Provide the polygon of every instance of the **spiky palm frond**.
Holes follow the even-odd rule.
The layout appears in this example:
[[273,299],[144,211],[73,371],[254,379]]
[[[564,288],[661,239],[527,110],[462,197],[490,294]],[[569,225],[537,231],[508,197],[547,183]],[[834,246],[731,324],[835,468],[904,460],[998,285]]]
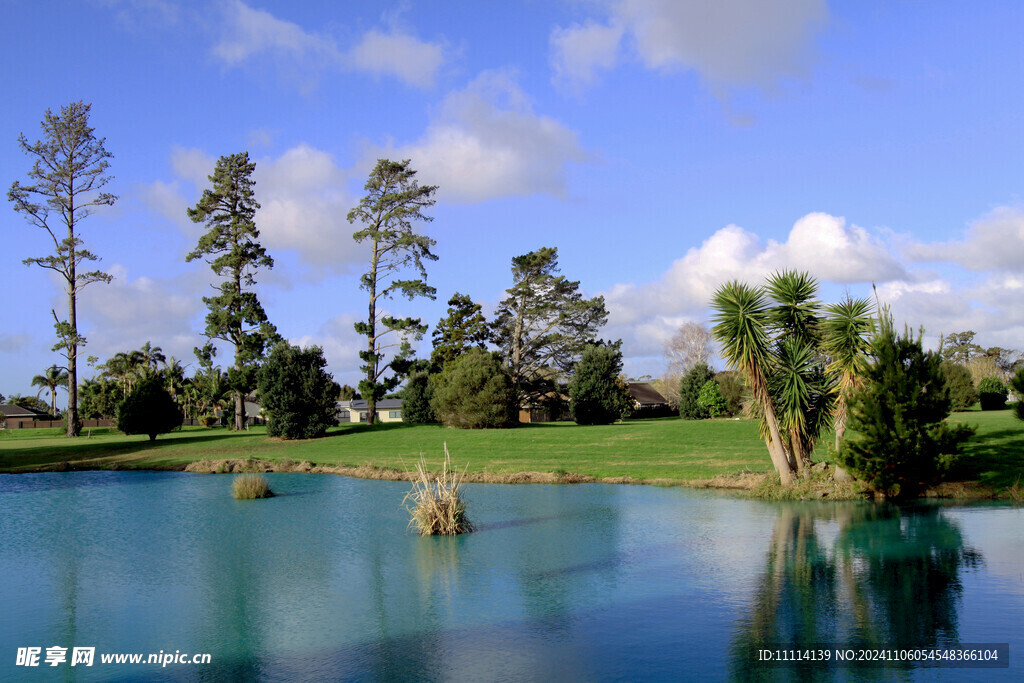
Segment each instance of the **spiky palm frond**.
[[827,316],[823,324],[822,349],[829,358],[828,371],[836,380],[836,391],[844,392],[854,387],[857,378],[863,376],[869,362],[870,346],[870,338],[875,326],[874,313],[868,299],[853,299],[848,296],[844,301],[826,307]]
[[[713,318],[714,325],[712,332],[722,351],[723,356],[731,368],[746,371],[752,367],[761,369],[769,363],[768,312],[767,301],[763,290],[734,280],[721,285],[712,297],[712,307],[718,311]],[[757,391],[757,387],[751,386],[752,391]]]
[[817,299],[818,281],[808,273],[792,270],[784,270],[773,274],[769,277],[765,289],[776,305],[769,310],[770,325],[776,330],[778,340],[793,336],[808,342],[817,341],[820,335],[820,303]]

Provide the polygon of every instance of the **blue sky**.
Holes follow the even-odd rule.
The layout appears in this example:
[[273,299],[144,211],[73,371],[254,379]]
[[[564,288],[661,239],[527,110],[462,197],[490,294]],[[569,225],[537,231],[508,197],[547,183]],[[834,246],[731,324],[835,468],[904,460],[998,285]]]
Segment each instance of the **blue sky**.
[[[92,124],[110,152],[116,206],[84,221],[80,234],[116,280],[86,288],[79,315],[89,354],[104,358],[150,341],[195,368],[192,347],[199,345],[212,273],[203,263],[183,261],[203,229],[186,218],[220,155],[247,150],[256,162],[257,226],[278,267],[259,276],[259,293],[271,320],[294,343],[322,345],[337,380],[356,383],[360,342],[351,325],[367,311],[358,283],[365,256],[345,218],[377,157],[411,158],[422,182],[440,185],[429,232],[440,260],[427,266],[438,300],[393,301],[390,310],[436,324],[455,290],[469,295],[491,312],[510,285],[510,258],[544,246],[558,246],[562,272],[607,301],[611,320],[601,336],[622,339],[630,375],[664,372],[663,342],[685,320],[708,321],[708,294],[731,277],[756,282],[777,268],[802,268],[821,278],[823,299],[869,295],[872,282],[900,320],[923,328],[932,347],[940,334],[973,328],[981,345],[1024,348],[1024,137],[1021,126],[1024,103],[1024,6],[1017,2],[863,2],[721,0],[715,3],[680,0],[337,2],[118,0],[55,1],[11,4],[0,32],[7,94],[0,118],[0,166],[5,184],[25,179],[31,162],[17,147],[19,132],[35,141],[43,112],[80,99],[92,103]],[[51,309],[64,310],[60,289],[44,270],[22,266],[22,259],[47,254],[46,237],[9,206],[0,216],[0,393],[31,393],[30,379],[55,361]]]

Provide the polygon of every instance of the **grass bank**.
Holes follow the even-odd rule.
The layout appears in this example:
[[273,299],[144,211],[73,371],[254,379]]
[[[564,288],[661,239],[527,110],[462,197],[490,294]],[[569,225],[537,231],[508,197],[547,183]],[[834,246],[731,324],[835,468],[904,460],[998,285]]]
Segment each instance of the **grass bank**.
[[[535,424],[507,430],[456,430],[434,425],[347,425],[331,429],[325,438],[305,441],[283,441],[267,437],[263,427],[236,434],[221,428],[189,427],[149,442],[147,437],[128,437],[114,430],[94,429],[90,436],[72,440],[62,437],[57,430],[17,430],[0,435],[0,472],[22,472],[61,469],[180,469],[200,461],[257,459],[268,464],[257,469],[288,469],[306,461],[302,471],[335,471],[346,474],[392,478],[413,469],[421,453],[430,455],[442,452],[445,441],[460,469],[467,468],[467,481],[637,481],[669,484],[712,485],[747,490],[757,485],[771,466],[755,422],[747,420],[688,421],[673,419],[629,421],[609,426],[578,426],[572,423]],[[956,413],[951,419],[977,425],[978,432],[968,445],[956,477],[960,483],[946,493],[968,496],[1010,493],[1024,483],[1024,426],[1008,411]],[[825,435],[814,459],[831,461],[833,436]]]

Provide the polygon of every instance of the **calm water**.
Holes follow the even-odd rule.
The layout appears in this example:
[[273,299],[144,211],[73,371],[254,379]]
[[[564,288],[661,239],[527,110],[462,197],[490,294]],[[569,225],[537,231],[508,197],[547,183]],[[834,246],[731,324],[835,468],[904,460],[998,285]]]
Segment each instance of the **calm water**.
[[[468,485],[469,510],[480,531],[457,539],[421,538],[406,530],[407,513],[399,506],[409,485],[320,475],[268,475],[280,497],[263,501],[233,501],[229,476],[161,473],[88,472],[0,476],[0,680],[366,680],[370,679],[487,680],[876,680],[1021,680],[1024,675],[1024,510],[1006,506],[890,508],[861,504],[763,504],[677,489],[619,486]],[[1011,669],[765,669],[752,659],[767,644],[936,644],[1010,642]],[[54,647],[96,647],[95,666],[16,667],[17,647]],[[212,665],[102,665],[99,654],[162,652],[212,653]]]

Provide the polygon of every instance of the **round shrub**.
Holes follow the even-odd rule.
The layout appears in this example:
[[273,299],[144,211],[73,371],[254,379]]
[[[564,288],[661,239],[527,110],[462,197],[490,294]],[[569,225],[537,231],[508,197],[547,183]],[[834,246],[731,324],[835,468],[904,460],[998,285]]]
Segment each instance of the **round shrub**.
[[495,355],[479,349],[474,348],[446,364],[441,372],[433,378],[433,393],[430,403],[437,419],[445,425],[462,428],[489,428],[513,426],[516,422],[516,391],[509,372]]
[[326,370],[326,362],[320,347],[314,346],[304,349],[282,342],[275,346],[258,373],[258,383],[262,405],[268,416],[268,435],[289,439],[304,439],[322,437],[330,426],[337,424],[336,401],[340,389]]
[[979,398],[982,410],[1001,410],[1005,408],[1008,396],[1008,390],[1005,384],[999,378],[992,376],[983,378],[979,383],[978,388]]
[[410,374],[402,391],[403,403],[403,422],[415,424],[428,424],[438,422],[430,405],[432,394],[431,376],[427,370],[419,370]]
[[118,406],[118,429],[128,435],[147,434],[152,442],[158,434],[167,433],[182,425],[183,418],[182,414],[174,400],[164,387],[162,378],[158,376],[141,381]]
[[710,417],[715,417],[727,411],[727,402],[721,392],[718,382],[714,380],[708,380],[702,387],[699,394],[697,403],[704,412]]
[[568,387],[572,413],[577,424],[585,425],[610,424],[620,419],[628,413],[632,402],[627,387],[620,376],[622,368],[622,355],[616,346],[586,345]]
[[714,374],[706,363],[701,362],[694,365],[683,377],[680,382],[679,411],[681,419],[707,419],[710,415],[699,403],[700,391],[708,381],[714,381]]
[[966,367],[949,361],[944,361],[941,366],[949,394],[952,411],[966,411],[978,402],[978,393],[974,385],[971,373]]

